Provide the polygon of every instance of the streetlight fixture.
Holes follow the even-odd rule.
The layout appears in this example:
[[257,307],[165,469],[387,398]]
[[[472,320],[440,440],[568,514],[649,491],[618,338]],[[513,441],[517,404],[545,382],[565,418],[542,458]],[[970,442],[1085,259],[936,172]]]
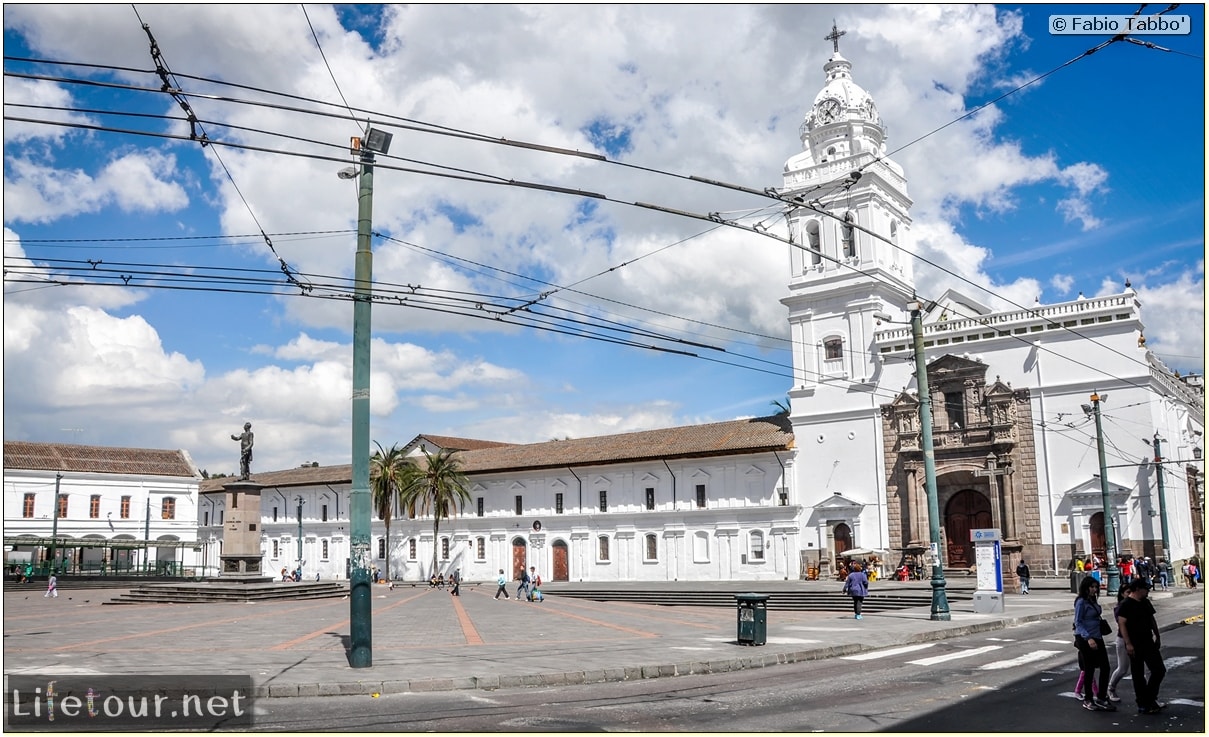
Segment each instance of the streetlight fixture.
[[1090,397],[1092,413],[1095,419],[1102,501],[1102,511],[1104,519],[1104,527],[1108,581],[1107,594],[1115,596],[1119,588],[1119,569],[1116,563],[1116,547],[1112,508],[1107,475],[1107,468],[1101,420],[1100,402],[1107,399],[1107,394],[1102,395],[1093,391]]
[[351,550],[350,603],[350,639],[349,662],[352,668],[372,667],[372,603],[370,573],[371,496],[369,486],[370,432],[370,364],[372,277],[372,222],[373,166],[376,154],[386,154],[393,138],[392,134],[367,126],[364,136],[351,138],[350,151],[359,158],[358,230],[354,280],[352,426],[352,482],[350,494],[350,542]]

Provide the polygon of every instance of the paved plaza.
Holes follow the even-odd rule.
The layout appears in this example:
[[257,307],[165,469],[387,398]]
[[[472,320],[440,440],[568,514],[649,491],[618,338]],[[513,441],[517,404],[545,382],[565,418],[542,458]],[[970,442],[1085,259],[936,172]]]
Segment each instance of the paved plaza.
[[[58,599],[43,598],[44,587],[7,585],[3,597],[5,675],[180,674],[251,675],[259,697],[384,693],[586,683],[737,670],[830,657],[999,629],[1023,622],[1072,616],[1073,596],[1063,589],[1037,590],[1029,596],[1008,594],[1003,614],[975,613],[970,599],[950,603],[950,621],[931,621],[929,606],[866,615],[861,622],[844,612],[767,611],[767,644],[755,646],[737,644],[737,609],[635,604],[550,596],[541,604],[493,598],[495,585],[466,586],[458,598],[441,589],[373,587],[373,667],[352,669],[348,664],[349,599],[335,599],[234,603],[103,605],[120,590],[63,589]],[[1203,589],[1152,593],[1163,628],[1204,614]],[[774,598],[778,587],[835,589],[834,582],[785,582],[759,588]]]

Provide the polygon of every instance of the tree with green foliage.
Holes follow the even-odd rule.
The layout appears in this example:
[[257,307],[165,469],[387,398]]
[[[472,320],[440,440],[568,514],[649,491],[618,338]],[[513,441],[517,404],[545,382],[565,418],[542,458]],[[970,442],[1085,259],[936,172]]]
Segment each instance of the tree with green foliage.
[[440,522],[458,513],[459,508],[464,509],[471,498],[468,488],[469,482],[461,470],[462,462],[456,450],[441,449],[434,455],[423,449],[423,460],[414,464],[408,463],[400,484],[400,499],[404,508],[411,514],[427,515],[432,513],[434,530],[432,567],[429,575],[437,571]]
[[379,518],[384,521],[386,532],[386,566],[388,578],[393,578],[393,569],[391,563],[391,544],[390,529],[397,502],[400,500],[401,485],[411,465],[402,449],[397,444],[385,451],[381,444],[374,440],[378,448],[370,459],[370,487],[372,504]]

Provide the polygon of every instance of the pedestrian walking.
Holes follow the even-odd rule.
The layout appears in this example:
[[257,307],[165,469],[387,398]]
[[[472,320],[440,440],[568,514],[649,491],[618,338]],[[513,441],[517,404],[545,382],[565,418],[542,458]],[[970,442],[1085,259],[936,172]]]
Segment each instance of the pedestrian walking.
[[522,568],[519,578],[520,582],[517,588],[515,597],[516,601],[522,599],[522,592],[527,598],[530,588],[530,580],[528,571]]
[[526,598],[532,602],[539,594],[539,587],[542,586],[542,576],[537,575],[537,568],[530,564],[530,591]]
[[451,588],[450,592],[452,596],[460,596],[460,568],[455,568],[450,578]]
[[[1117,692],[1119,683],[1130,669],[1130,664],[1124,637],[1123,629],[1118,625],[1116,634],[1115,647],[1116,664],[1109,678],[1107,696],[1110,701],[1115,703],[1122,701]],[[1120,606],[1128,590],[1128,586],[1121,586],[1117,594],[1117,602],[1114,607],[1112,621],[1117,623],[1119,614]]]
[[[1080,652],[1084,678],[1083,707],[1088,710],[1116,711],[1116,707],[1106,698],[1106,694],[1109,675],[1109,665],[1104,639],[1107,622],[1103,618],[1102,609],[1098,601],[1100,590],[1099,582],[1093,578],[1087,577],[1080,583],[1078,596],[1074,605],[1075,646]],[[1093,697],[1092,684],[1096,687],[1097,696]]]
[[860,562],[854,562],[844,584],[843,593],[852,596],[855,619],[859,620],[863,619],[862,612],[863,602],[868,593],[869,582]]
[[53,570],[48,578],[48,587],[46,593],[44,594],[44,598],[49,597],[58,598],[57,585],[57,577]]
[[1126,650],[1129,656],[1131,673],[1137,706],[1139,714],[1154,714],[1164,707],[1165,703],[1158,700],[1158,691],[1167,671],[1160,650],[1162,638],[1155,619],[1155,610],[1148,597],[1149,585],[1141,581],[1134,581],[1118,609],[1117,618],[1118,629],[1123,636]]
[[1166,560],[1167,559],[1160,559],[1158,565],[1158,577],[1161,588],[1165,591],[1169,588],[1169,575],[1170,566]]
[[501,594],[503,595],[506,600],[508,597],[506,586],[507,580],[505,576],[504,569],[499,569],[497,580],[498,587],[494,598],[498,600]]
[[1016,568],[1016,574],[1020,580],[1021,594],[1025,595],[1029,594],[1029,587],[1031,575],[1029,567],[1026,562],[1022,559]]

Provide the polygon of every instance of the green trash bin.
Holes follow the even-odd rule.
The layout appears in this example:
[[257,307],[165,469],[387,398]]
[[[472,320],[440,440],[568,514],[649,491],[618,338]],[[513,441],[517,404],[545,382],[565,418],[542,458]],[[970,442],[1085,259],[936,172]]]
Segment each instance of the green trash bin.
[[737,605],[737,642],[741,645],[765,645],[767,638],[767,605],[768,595],[750,593],[736,595]]

